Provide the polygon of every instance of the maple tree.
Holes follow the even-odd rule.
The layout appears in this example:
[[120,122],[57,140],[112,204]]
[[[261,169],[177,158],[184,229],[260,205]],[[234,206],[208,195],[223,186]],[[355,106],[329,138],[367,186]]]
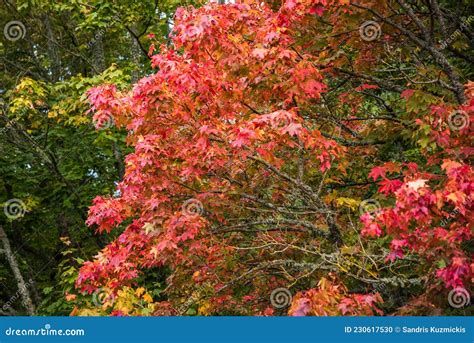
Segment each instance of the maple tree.
[[[156,72],[139,80],[131,90],[108,83],[87,91],[96,124],[109,117],[128,132],[127,143],[135,150],[125,158],[126,171],[114,195],[95,198],[86,223],[104,234],[119,228],[119,236],[82,267],[75,286],[89,295],[103,290],[112,297],[123,291],[138,288],[138,298],[144,293],[140,279],[151,269],[169,269],[164,292],[146,298],[147,314],[223,314],[269,315],[287,313],[272,307],[268,298],[273,290],[284,286],[295,293],[288,315],[359,315],[393,313],[430,313],[434,309],[447,309],[447,291],[457,287],[469,288],[472,281],[472,207],[473,171],[469,163],[472,112],[474,108],[474,85],[470,82],[461,83],[463,68],[453,68],[453,61],[470,59],[456,46],[448,54],[439,47],[434,35],[447,36],[445,22],[436,1],[429,3],[435,30],[428,27],[423,14],[404,1],[295,0],[262,2],[248,0],[224,5],[209,3],[200,8],[180,7],[175,14],[171,45],[150,46],[151,63]],[[144,314],[135,305],[121,306],[116,302],[103,302],[102,311],[114,315]],[[361,24],[374,18],[377,37],[368,37]],[[364,212],[368,200],[385,205]],[[436,301],[427,301],[428,295],[437,295]]]

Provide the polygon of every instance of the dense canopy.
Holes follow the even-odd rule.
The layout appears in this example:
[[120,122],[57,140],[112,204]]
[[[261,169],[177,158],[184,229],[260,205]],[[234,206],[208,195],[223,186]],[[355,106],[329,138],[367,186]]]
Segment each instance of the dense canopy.
[[[62,274],[44,283],[60,282],[63,301],[56,306],[44,306],[42,311],[62,311],[77,315],[400,315],[467,314],[474,269],[472,244],[474,175],[471,164],[474,96],[471,19],[459,15],[472,12],[470,1],[389,1],[307,0],[266,1],[243,0],[225,4],[212,2],[158,10],[147,7],[125,8],[137,22],[121,23],[137,51],[113,58],[114,48],[124,50],[123,42],[108,41],[112,49],[107,59],[120,61],[106,70],[104,65],[91,75],[67,73],[53,80],[54,61],[49,60],[47,80],[25,75],[10,91],[2,116],[3,138],[17,149],[29,150],[29,158],[12,153],[0,160],[7,199],[24,197],[22,215],[6,223],[12,234],[21,227],[57,223],[60,240],[66,244],[54,265]],[[45,176],[45,186],[33,190],[17,184],[23,176],[36,183]],[[48,208],[51,198],[41,192],[53,192],[66,208],[55,212]],[[115,13],[111,5],[96,5],[95,13]],[[85,222],[89,233],[70,232]],[[163,27],[153,22],[168,17]],[[79,213],[90,205],[87,217]],[[15,175],[13,186],[7,175]]]

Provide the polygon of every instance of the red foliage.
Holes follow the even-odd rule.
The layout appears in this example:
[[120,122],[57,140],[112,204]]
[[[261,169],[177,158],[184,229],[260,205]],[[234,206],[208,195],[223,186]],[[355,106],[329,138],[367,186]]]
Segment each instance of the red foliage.
[[317,289],[312,289],[299,293],[294,297],[291,308],[289,310],[289,315],[294,316],[330,316],[353,315],[369,315],[382,314],[383,312],[375,306],[378,303],[383,303],[382,299],[378,293],[374,294],[348,294],[346,289],[343,285],[332,282],[328,279],[322,278],[319,283]]
[[[463,245],[473,239],[473,210],[474,172],[472,166],[455,160],[461,154],[469,154],[470,125],[466,125],[461,131],[448,124],[449,116],[454,110],[443,106],[432,106],[432,117],[426,119],[432,127],[431,139],[444,148],[443,153],[428,157],[431,165],[441,164],[441,170],[436,173],[429,173],[413,163],[407,165],[403,173],[403,182],[399,182],[393,189],[387,187],[386,178],[379,183],[383,186],[378,190],[387,194],[394,192],[396,202],[394,207],[385,208],[373,217],[368,213],[360,218],[364,224],[362,234],[369,236],[382,236],[381,227],[385,230],[384,234],[392,238],[390,246],[392,251],[388,258],[393,261],[397,258],[403,258],[406,252],[414,252],[434,266],[442,266],[431,270],[450,288],[463,287],[467,288],[472,282],[474,267],[472,256],[463,249]],[[465,93],[469,98],[467,104],[456,109],[462,113],[472,113],[474,109],[474,98],[469,85]],[[370,174],[375,179],[379,176],[384,177],[385,169],[377,166]]]
[[[348,12],[348,1],[288,0],[275,10],[265,3],[251,0],[223,6],[209,4],[199,9],[181,8],[176,13],[172,45],[159,47],[159,52],[151,57],[155,73],[140,80],[130,93],[120,93],[114,86],[106,85],[88,91],[95,117],[113,116],[115,122],[128,130],[128,143],[135,151],[127,156],[125,177],[118,185],[118,196],[95,198],[87,223],[108,232],[124,223],[129,223],[119,237],[82,268],[76,285],[79,289],[90,293],[103,286],[114,290],[133,283],[143,269],[161,266],[169,266],[174,274],[167,280],[174,295],[156,313],[167,313],[184,297],[191,286],[205,288],[210,304],[205,304],[208,313],[231,310],[269,315],[275,313],[260,301],[284,281],[259,271],[265,268],[284,268],[285,258],[304,261],[302,253],[311,248],[314,255],[340,247],[340,219],[335,215],[330,191],[321,196],[327,173],[337,168],[338,174],[347,175],[346,166],[350,161],[344,141],[324,132],[314,107],[327,92],[329,82],[325,77],[336,71],[323,53],[312,53],[310,28],[316,16],[324,15],[337,29],[339,14]],[[423,152],[428,164],[388,162],[372,169],[368,176],[379,183],[378,192],[395,201],[395,205],[361,217],[363,236],[389,237],[391,253],[386,258],[392,262],[414,252],[429,266],[437,263],[439,268],[430,268],[430,273],[444,280],[447,287],[466,286],[472,276],[472,259],[461,246],[472,238],[472,210],[473,170],[455,156],[469,155],[471,151],[466,141],[468,127],[455,133],[446,126],[451,107],[440,103],[424,118],[418,118],[418,124],[431,126],[430,139],[443,149],[441,153]],[[298,293],[290,310],[290,315],[352,315],[381,313],[374,304],[381,301],[379,294],[351,294],[343,284],[330,282],[322,277],[318,288]],[[363,84],[338,97],[351,118],[360,108],[360,92],[378,91],[378,86]],[[472,114],[474,102],[471,83],[468,87],[469,103],[457,109]],[[369,125],[352,124],[344,126],[345,132],[364,132]],[[372,58],[370,48],[361,51],[356,67]],[[401,96],[408,102],[415,93],[406,89]],[[360,143],[362,156],[374,151]]]

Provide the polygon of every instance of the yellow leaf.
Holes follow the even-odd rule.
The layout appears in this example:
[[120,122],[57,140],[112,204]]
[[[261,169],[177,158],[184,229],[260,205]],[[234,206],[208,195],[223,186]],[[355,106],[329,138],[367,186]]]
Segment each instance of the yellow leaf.
[[139,297],[140,296],[145,292],[145,288],[141,287],[137,289],[136,288],[135,295]]
[[456,204],[459,203],[463,203],[465,202],[466,194],[462,193],[464,192],[457,191],[456,192],[450,193],[446,198],[450,200],[454,203]]
[[82,309],[84,310],[80,310],[76,311],[75,315],[78,316],[99,316],[100,314],[100,312],[96,309]]
[[49,111],[48,114],[48,118],[56,118],[58,115],[59,114],[55,111]]
[[143,298],[147,303],[151,303],[153,302],[153,298],[147,293],[143,296]]
[[351,198],[339,197],[341,198],[337,198],[336,201],[337,206],[342,207],[346,207],[350,208],[354,210],[359,206],[359,201],[356,200]]
[[201,305],[199,306],[198,310],[198,314],[206,316],[211,314],[212,312],[212,306],[206,301]]

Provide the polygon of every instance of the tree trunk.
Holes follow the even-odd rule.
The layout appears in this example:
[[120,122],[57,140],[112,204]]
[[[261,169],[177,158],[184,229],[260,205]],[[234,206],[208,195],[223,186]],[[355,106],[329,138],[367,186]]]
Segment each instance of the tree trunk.
[[32,301],[28,291],[27,287],[22,276],[19,268],[18,263],[11,249],[9,241],[4,230],[2,226],[0,226],[0,238],[3,244],[3,252],[6,256],[12,270],[17,283],[22,302],[29,315],[35,315],[35,308]]
[[106,69],[105,58],[103,42],[103,36],[104,32],[99,30],[96,34],[94,43],[92,47],[93,61],[95,70],[99,73],[101,73]]
[[113,153],[116,161],[115,165],[116,163],[117,174],[119,181],[122,181],[124,176],[125,170],[125,165],[123,159],[121,150],[119,146],[116,142],[113,142]]
[[46,31],[48,56],[50,60],[51,64],[51,81],[56,82],[60,79],[60,59],[58,55],[57,47],[55,37],[49,16],[47,13],[42,16],[42,22]]
[[[132,80],[131,78],[132,83],[136,83],[138,81],[140,74],[139,75],[140,66],[140,62],[141,50],[136,38],[131,34],[129,34],[131,41],[131,59],[132,63],[135,68],[137,68],[132,71]],[[135,28],[134,26],[130,29],[135,32]]]

